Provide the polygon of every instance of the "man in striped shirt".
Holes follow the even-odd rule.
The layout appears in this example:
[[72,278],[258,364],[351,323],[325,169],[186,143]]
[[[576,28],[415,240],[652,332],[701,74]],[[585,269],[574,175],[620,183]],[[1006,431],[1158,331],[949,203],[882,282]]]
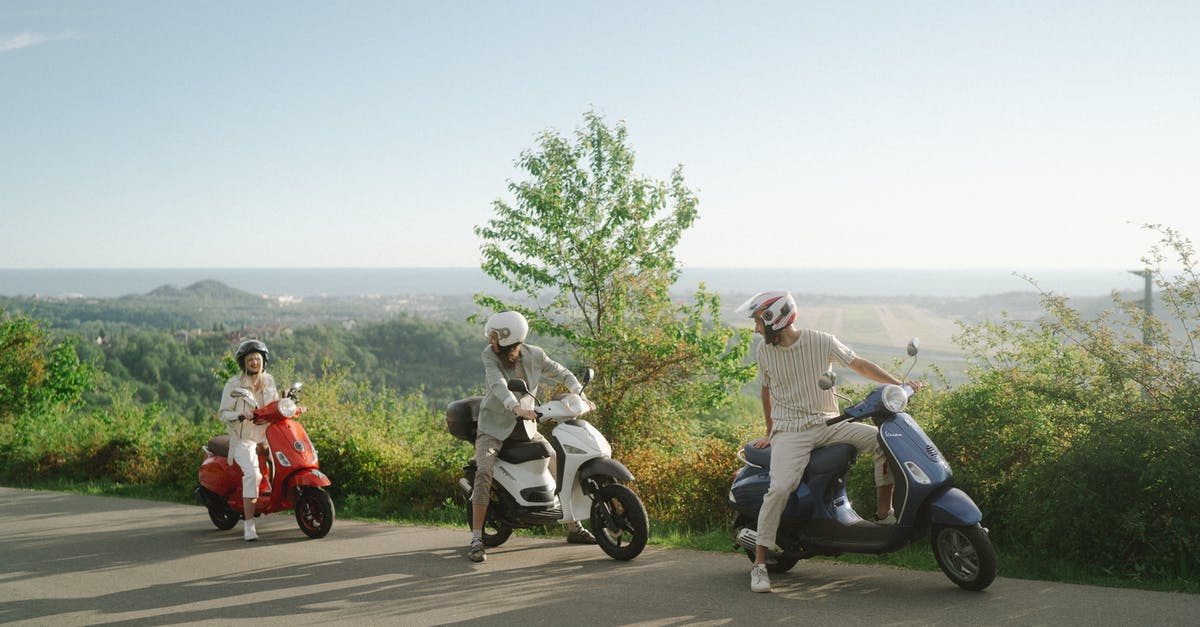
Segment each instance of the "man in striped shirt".
[[[891,510],[893,480],[887,470],[887,460],[877,442],[877,429],[872,425],[848,422],[826,427],[825,421],[840,414],[833,390],[821,390],[818,384],[820,376],[836,362],[877,383],[901,385],[901,381],[870,361],[860,357],[831,334],[816,330],[795,328],[796,304],[789,291],[772,291],[759,293],[737,309],[755,320],[755,330],[765,338],[758,347],[756,357],[767,436],[754,442],[756,448],[772,447],[769,487],[759,513],[755,563],[751,575],[751,589],[756,592],[770,592],[770,584],[765,565],[769,551],[776,550],[775,541],[778,525],[789,494],[797,489],[814,449],[838,443],[852,444],[861,455],[871,451],[874,455],[877,502],[876,521],[881,524],[895,524],[895,517]],[[915,391],[921,389],[917,382],[909,382]]]

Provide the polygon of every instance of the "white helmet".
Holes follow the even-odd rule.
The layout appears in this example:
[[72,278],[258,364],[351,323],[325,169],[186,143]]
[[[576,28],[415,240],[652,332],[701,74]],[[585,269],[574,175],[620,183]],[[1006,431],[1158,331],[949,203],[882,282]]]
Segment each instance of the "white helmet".
[[485,337],[490,338],[491,333],[495,332],[498,337],[498,344],[504,348],[524,341],[529,331],[529,324],[523,315],[515,311],[506,311],[496,313],[489,317],[485,325]]
[[774,331],[780,331],[786,328],[794,322],[797,316],[797,307],[793,296],[788,291],[765,291],[757,294],[741,305],[735,312],[740,313],[747,313],[749,318],[758,318],[762,320],[765,326]]

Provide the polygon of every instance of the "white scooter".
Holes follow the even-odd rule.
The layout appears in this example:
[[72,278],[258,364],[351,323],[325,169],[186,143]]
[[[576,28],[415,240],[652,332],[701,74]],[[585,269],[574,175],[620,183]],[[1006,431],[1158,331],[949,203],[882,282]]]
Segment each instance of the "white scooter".
[[[557,422],[548,441],[531,441],[537,427],[530,421],[520,420],[503,444],[494,469],[491,495],[484,526],[483,543],[490,548],[505,543],[515,528],[556,525],[566,521],[590,520],[592,531],[601,549],[613,559],[631,560],[642,552],[648,540],[648,520],[644,506],[636,493],[621,483],[633,480],[633,475],[623,464],[611,458],[611,446],[600,432],[580,417],[591,409],[578,394],[566,394],[544,403],[535,398],[534,410],[540,422]],[[446,419],[448,430],[460,439],[474,443],[480,400],[477,396],[452,402],[447,408]],[[472,516],[471,495],[476,467],[473,459],[465,468],[465,476],[458,480],[465,500],[468,526]],[[520,396],[529,395],[526,381],[512,378],[507,386]],[[556,484],[549,467],[550,445],[556,454],[561,486]],[[585,387],[592,377],[593,371],[589,368],[582,379]]]

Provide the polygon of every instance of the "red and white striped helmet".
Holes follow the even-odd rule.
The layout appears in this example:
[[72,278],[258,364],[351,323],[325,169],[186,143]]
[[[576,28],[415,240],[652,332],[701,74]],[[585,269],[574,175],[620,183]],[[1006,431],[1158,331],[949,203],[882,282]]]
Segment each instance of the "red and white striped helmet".
[[747,313],[748,317],[761,319],[766,326],[775,331],[781,331],[793,323],[797,317],[797,307],[793,296],[788,291],[765,291],[757,294],[740,306],[735,312],[740,313]]

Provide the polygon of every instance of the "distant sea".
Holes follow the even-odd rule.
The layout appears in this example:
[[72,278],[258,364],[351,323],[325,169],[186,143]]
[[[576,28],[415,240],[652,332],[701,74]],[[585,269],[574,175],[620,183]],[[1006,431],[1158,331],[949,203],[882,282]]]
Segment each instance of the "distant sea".
[[[506,291],[478,268],[274,268],[256,269],[216,268],[166,268],[162,269],[0,269],[0,296],[78,296],[107,298],[146,293],[166,284],[182,288],[202,280],[215,280],[242,291],[275,296],[329,297],[413,295],[417,294],[468,295],[482,291],[498,294]],[[1030,276],[1045,290],[1072,297],[1103,296],[1114,290],[1141,292],[1143,280],[1125,270],[888,269],[828,268],[693,268],[684,270],[674,291],[690,294],[701,281],[713,292],[740,295],[767,289],[787,289],[797,294],[867,297],[873,296],[972,297],[1003,293],[1036,291],[1021,275]]]

